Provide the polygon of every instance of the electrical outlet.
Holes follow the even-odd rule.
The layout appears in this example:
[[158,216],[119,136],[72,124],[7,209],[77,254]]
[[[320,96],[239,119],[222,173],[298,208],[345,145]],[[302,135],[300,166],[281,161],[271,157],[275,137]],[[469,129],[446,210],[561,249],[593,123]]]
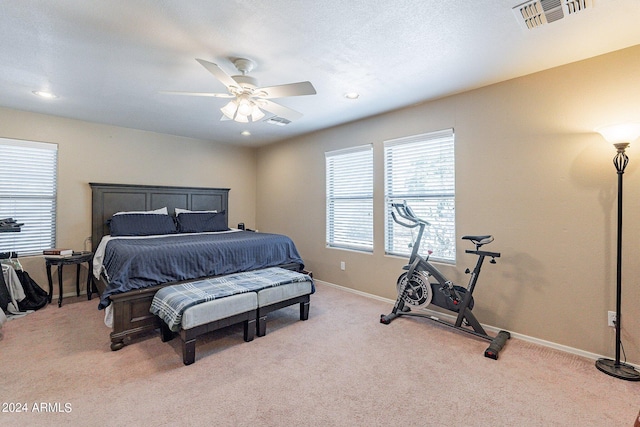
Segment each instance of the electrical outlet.
[[614,311],[608,311],[608,326],[613,327],[615,327],[615,325],[617,317],[617,313]]
[[340,268],[343,272],[346,268],[346,265],[344,261],[341,261],[340,264]]

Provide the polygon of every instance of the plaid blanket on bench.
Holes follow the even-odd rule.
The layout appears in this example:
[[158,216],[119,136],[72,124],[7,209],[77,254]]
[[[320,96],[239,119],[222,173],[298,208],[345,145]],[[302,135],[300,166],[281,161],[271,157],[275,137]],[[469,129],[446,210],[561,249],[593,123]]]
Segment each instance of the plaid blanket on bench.
[[168,286],[159,290],[154,297],[150,309],[151,313],[160,317],[169,327],[173,331],[179,330],[184,311],[190,307],[209,301],[226,297],[231,295],[259,290],[291,283],[308,281],[312,282],[312,293],[316,291],[311,277],[304,274],[277,267],[272,268],[232,274],[225,276]]

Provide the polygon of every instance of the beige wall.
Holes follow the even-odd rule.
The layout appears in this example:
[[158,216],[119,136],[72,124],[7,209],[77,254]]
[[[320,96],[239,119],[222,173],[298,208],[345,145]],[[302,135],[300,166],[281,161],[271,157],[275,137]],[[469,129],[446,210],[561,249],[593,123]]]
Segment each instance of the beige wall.
[[[255,154],[252,149],[235,147],[211,142],[97,124],[0,108],[0,137],[58,143],[57,246],[82,250],[85,246],[85,239],[91,236],[91,193],[88,182],[214,187],[230,188],[229,213],[230,224],[245,222],[249,228],[255,225]],[[42,257],[21,257],[21,263],[42,287],[48,287]],[[64,294],[75,291],[75,273],[73,268],[66,268],[64,276]],[[86,283],[86,269],[81,272],[81,283]],[[54,276],[54,294],[57,294],[57,280]]]
[[[456,139],[457,234],[490,233],[496,237],[489,249],[502,252],[497,265],[486,265],[476,292],[476,316],[484,323],[592,353],[614,356],[614,329],[606,326],[608,310],[615,310],[615,257],[617,176],[611,161],[616,151],[592,130],[601,125],[640,119],[640,45],[628,49],[312,134],[259,149],[257,159],[257,227],[262,230],[286,233],[294,239],[308,267],[318,279],[387,298],[394,298],[395,282],[405,260],[384,255],[383,240],[384,198],[383,189],[382,148],[383,140],[453,127]],[[325,151],[374,143],[375,185],[374,254],[325,248]],[[623,342],[629,362],[640,363],[640,235],[640,140],[627,149],[630,160],[625,176],[623,275]],[[458,266],[442,266],[443,271],[466,283],[463,270],[475,260],[464,254],[465,244],[458,242]],[[346,271],[340,271],[340,261],[346,261]],[[372,327],[379,321],[373,314]]]

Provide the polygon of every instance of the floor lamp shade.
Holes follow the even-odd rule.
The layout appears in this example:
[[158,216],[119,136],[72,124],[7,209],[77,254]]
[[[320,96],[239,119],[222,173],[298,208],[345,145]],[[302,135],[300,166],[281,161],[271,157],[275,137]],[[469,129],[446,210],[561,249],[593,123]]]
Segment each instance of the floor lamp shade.
[[630,143],[640,137],[640,123],[625,123],[627,124],[612,125],[600,127],[595,130],[599,133],[611,144],[626,143]]

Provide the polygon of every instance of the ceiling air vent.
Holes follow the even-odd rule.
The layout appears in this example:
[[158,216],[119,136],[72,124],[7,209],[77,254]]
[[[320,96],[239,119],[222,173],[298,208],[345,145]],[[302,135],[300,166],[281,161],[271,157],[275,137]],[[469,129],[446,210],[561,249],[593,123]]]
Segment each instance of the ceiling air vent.
[[563,7],[567,15],[571,15],[584,10],[593,6],[591,0],[563,0]]
[[562,19],[566,15],[572,15],[588,8],[592,7],[592,0],[532,0],[516,6],[512,9],[520,25],[525,29],[532,29]]
[[276,116],[275,116],[265,120],[266,123],[275,125],[280,126],[284,126],[291,123],[291,121],[282,117]]

